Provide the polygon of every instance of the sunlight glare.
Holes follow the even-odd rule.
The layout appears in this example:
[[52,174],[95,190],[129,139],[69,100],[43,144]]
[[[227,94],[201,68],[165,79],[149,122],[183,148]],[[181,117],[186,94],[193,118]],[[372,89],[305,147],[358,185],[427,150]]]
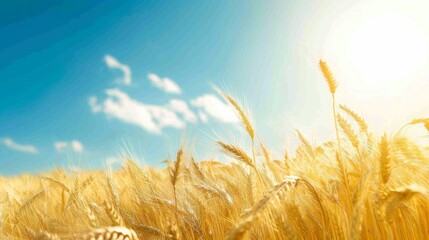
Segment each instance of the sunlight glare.
[[369,91],[376,92],[384,92],[390,95],[400,94],[401,88],[410,83],[417,73],[422,69],[428,54],[428,50],[427,46],[428,40],[422,30],[413,20],[402,14],[388,12],[364,20],[354,31],[346,48],[346,53],[354,69],[360,74],[361,82]]

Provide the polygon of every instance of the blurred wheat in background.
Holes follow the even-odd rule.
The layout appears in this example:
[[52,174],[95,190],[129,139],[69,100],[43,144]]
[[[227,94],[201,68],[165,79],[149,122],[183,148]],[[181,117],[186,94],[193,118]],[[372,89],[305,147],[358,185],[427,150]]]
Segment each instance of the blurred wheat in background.
[[[263,143],[258,142],[257,133],[248,114],[231,95],[218,91],[236,112],[252,144],[246,147],[233,145],[221,139],[217,142],[220,150],[237,161],[226,164],[213,159],[196,161],[185,146],[179,148],[176,159],[166,161],[168,166],[164,169],[141,166],[131,159],[124,159],[122,169],[115,171],[82,171],[72,174],[60,169],[38,176],[25,175],[18,177],[0,179],[0,239],[200,239],[429,239],[429,149],[404,135],[401,128],[398,132],[376,136],[371,133],[363,117],[346,106],[336,104],[337,83],[325,62],[321,60],[319,64],[332,96],[333,118],[336,131],[336,140],[313,145],[298,129],[297,136],[300,143],[294,154],[285,153],[283,159],[274,159]],[[405,127],[421,124],[429,130],[429,118],[411,120]]]

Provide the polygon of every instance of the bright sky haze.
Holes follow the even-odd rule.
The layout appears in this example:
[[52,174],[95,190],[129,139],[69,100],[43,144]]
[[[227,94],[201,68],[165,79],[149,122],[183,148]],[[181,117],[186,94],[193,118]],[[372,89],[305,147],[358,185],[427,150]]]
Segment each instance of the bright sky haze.
[[5,176],[48,171],[58,166],[97,169],[112,165],[119,166],[120,157],[129,153],[153,166],[159,166],[182,145],[189,146],[199,160],[219,156],[215,141],[220,138],[241,143],[245,137],[239,125],[237,116],[212,87],[218,87],[237,97],[252,114],[258,138],[280,155],[285,147],[293,148],[295,140],[293,129],[298,128],[316,144],[333,137],[333,124],[329,91],[318,69],[318,60],[325,58],[338,82],[338,101],[361,113],[368,121],[371,129],[379,132],[394,130],[413,118],[426,117],[429,113],[429,17],[427,13],[429,5],[426,1],[308,1],[46,1],[39,2],[2,1],[0,5],[0,153],[0,174]]

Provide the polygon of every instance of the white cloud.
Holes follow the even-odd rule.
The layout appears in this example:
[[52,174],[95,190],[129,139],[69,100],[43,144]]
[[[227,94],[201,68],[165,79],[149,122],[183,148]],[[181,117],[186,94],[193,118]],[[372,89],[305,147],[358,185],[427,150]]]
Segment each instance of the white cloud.
[[97,103],[97,99],[92,96],[89,100],[89,104],[93,112],[104,112],[107,116],[115,118],[127,123],[133,124],[142,128],[151,133],[160,134],[165,127],[182,128],[186,126],[185,122],[180,119],[175,112],[164,106],[152,105],[147,104],[134,100],[124,92],[118,89],[109,89],[105,92],[108,97],[100,104]]
[[108,166],[111,166],[115,164],[121,164],[121,160],[117,157],[113,156],[111,156],[107,158],[106,157],[105,161]]
[[107,66],[112,69],[118,69],[122,71],[123,73],[123,78],[121,79],[117,79],[117,82],[119,82],[125,85],[131,85],[132,81],[131,76],[131,71],[129,66],[122,63],[117,60],[117,59],[110,55],[105,55],[104,60]]
[[77,141],[72,141],[71,144],[73,150],[77,152],[83,152],[83,146],[81,142]]
[[97,97],[93,96],[91,96],[88,101],[89,106],[90,104],[91,110],[94,113],[98,112],[102,110],[101,106],[98,105],[97,101]]
[[67,148],[68,147],[68,143],[66,142],[56,142],[55,141],[54,146],[57,151],[61,151]]
[[[226,103],[220,100],[219,98],[212,94],[205,94],[191,101],[191,104],[195,106],[200,108],[206,114],[212,117],[221,122],[228,123],[235,123],[239,121],[235,113],[231,107]],[[200,117],[201,119],[201,114]]]
[[10,138],[4,138],[3,140],[3,144],[7,147],[14,150],[22,152],[35,154],[38,153],[38,149],[35,146],[31,145],[27,145],[19,144],[15,142]]
[[72,140],[74,141],[66,142],[68,141],[63,141],[55,142],[54,145],[55,149],[59,152],[66,151],[72,151],[80,153],[83,152],[84,148],[81,142],[80,142],[76,140]]
[[153,73],[151,73],[147,76],[154,86],[168,93],[180,94],[181,92],[181,90],[179,86],[172,80],[168,78],[161,78],[157,75]]
[[185,101],[177,99],[171,99],[169,102],[168,107],[172,110],[178,113],[182,114],[183,117],[186,121],[194,123],[197,121],[197,117],[194,112],[192,112]]
[[201,121],[205,123],[206,122],[208,121],[208,117],[205,113],[201,112],[198,113],[198,114]]

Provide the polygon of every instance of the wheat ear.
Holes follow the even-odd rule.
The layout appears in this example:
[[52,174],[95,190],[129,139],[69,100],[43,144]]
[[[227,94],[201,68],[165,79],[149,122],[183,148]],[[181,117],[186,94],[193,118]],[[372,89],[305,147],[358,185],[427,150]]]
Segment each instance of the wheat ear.
[[322,73],[329,87],[329,89],[332,95],[334,95],[336,91],[337,87],[337,83],[330,70],[326,62],[322,60],[319,61],[319,66]]
[[104,200],[104,204],[105,210],[107,214],[111,220],[114,225],[117,226],[125,226],[123,219],[120,214],[115,207],[116,206],[111,205],[105,201]]
[[295,188],[300,180],[300,178],[295,176],[288,176],[285,180],[275,186],[258,202],[253,206],[251,210],[247,211],[241,218],[241,219],[229,232],[227,236],[227,240],[236,240],[243,239],[250,228],[253,222],[255,222],[261,213],[273,200],[278,198],[286,187],[287,191],[293,188]]
[[358,137],[354,131],[353,130],[350,124],[339,114],[337,116],[338,123],[341,128],[355,149],[359,150],[359,142]]
[[398,132],[398,134],[406,127],[412,125],[423,124],[425,128],[429,131],[429,118],[416,118],[418,119],[414,119],[406,124],[402,126]]
[[290,173],[290,165],[289,161],[290,163],[289,155],[287,150],[285,150],[283,157],[285,169],[286,170],[286,174],[289,175]]
[[176,187],[177,183],[179,179],[180,173],[183,157],[183,149],[181,148],[178,152],[176,158],[176,160],[174,164],[174,169],[171,169],[170,174],[170,178],[173,188],[174,199],[175,205],[175,215],[176,223],[179,224],[178,221],[179,221],[178,214],[178,207]]
[[388,140],[386,134],[384,134],[379,144],[380,158],[379,156],[380,164],[380,173],[382,182],[385,184],[388,182],[390,176],[391,170],[391,165],[389,149],[389,145]]
[[359,125],[361,133],[362,132],[367,132],[368,128],[366,121],[359,115],[355,112],[348,108],[347,106],[343,105],[339,105],[341,110],[345,112],[348,115]]
[[216,88],[214,89],[233,107],[240,118],[242,124],[249,135],[251,139],[253,162],[255,166],[256,164],[255,153],[254,146],[255,132],[252,124],[250,120],[246,114],[244,110],[236,100],[229,95]]
[[138,240],[137,234],[134,231],[134,230],[123,227],[108,227],[104,228],[94,229],[88,233],[76,236],[75,237],[74,239],[85,240]]
[[313,148],[309,142],[303,135],[300,131],[296,129],[297,130],[295,130],[298,136],[298,138],[305,148],[305,149],[308,155],[309,154],[313,161],[314,159],[315,161],[315,155],[313,149]]
[[255,165],[253,163],[252,159],[241,149],[235,146],[225,143],[221,141],[219,141],[217,142],[225,153],[230,156],[238,160],[255,169]]
[[326,62],[320,59],[319,64],[320,68],[323,75],[325,79],[328,84],[332,97],[332,105],[334,121],[335,128],[337,141],[339,157],[342,158],[342,152],[340,140],[339,135],[338,126],[336,117],[337,115],[336,111],[335,94],[337,87],[337,83],[332,74]]

